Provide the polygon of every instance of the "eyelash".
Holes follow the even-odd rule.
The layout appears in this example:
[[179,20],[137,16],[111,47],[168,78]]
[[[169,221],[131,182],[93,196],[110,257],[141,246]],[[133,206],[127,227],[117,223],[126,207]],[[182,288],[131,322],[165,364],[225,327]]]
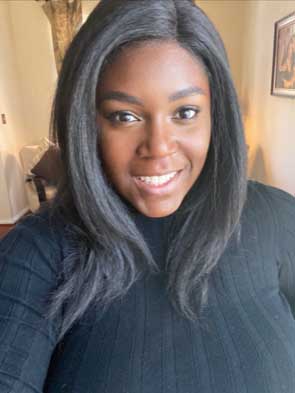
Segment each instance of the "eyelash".
[[[119,123],[120,121],[116,119],[116,116],[121,115],[129,115],[135,117],[133,118],[138,118],[130,112],[126,111],[117,111],[112,113],[111,113],[105,117],[112,123]],[[187,119],[183,118],[184,119],[178,119],[181,120],[189,121],[195,118],[200,111],[198,108],[190,106],[185,106],[180,108],[178,108],[180,109],[176,112],[179,113],[182,111],[186,111],[191,110],[195,112],[194,116],[191,118]],[[121,121],[122,123],[132,123],[133,121],[130,122],[126,121],[128,122]]]

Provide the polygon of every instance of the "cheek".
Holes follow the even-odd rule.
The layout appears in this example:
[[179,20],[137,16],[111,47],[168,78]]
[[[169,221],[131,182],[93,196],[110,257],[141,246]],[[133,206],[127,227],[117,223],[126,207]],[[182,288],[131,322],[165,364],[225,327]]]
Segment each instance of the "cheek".
[[206,158],[209,148],[211,140],[211,132],[204,135],[204,136],[200,141],[199,147],[200,153],[205,158]]
[[119,177],[120,173],[127,172],[129,167],[129,163],[131,159],[132,154],[130,148],[130,143],[129,145],[123,140],[115,135],[108,134],[108,136],[104,135],[101,136],[100,145],[100,151],[102,162],[103,167],[108,176],[114,179]]
[[204,159],[205,160],[209,149],[211,138],[211,128],[210,119],[206,119],[202,124],[198,124],[198,126],[191,131],[190,137],[186,141],[186,149],[189,153],[193,160],[193,161],[197,161],[201,163]]

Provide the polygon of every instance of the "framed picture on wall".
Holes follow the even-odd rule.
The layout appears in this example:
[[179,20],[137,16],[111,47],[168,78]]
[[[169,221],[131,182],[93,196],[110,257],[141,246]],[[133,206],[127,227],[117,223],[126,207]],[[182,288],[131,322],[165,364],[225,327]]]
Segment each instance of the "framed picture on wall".
[[295,12],[281,19],[275,23],[274,34],[273,66],[272,71],[272,75],[271,94],[283,96],[295,97]]

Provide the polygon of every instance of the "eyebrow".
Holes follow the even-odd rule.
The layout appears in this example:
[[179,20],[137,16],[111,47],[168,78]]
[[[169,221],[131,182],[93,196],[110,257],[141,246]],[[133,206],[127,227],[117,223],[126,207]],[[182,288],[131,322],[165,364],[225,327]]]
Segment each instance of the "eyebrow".
[[[111,91],[106,93],[99,98],[97,103],[100,104],[105,100],[114,100],[122,102],[127,102],[131,104],[139,105],[140,106],[144,106],[143,102],[138,98],[134,96],[118,91]],[[178,99],[193,95],[205,95],[205,93],[203,89],[199,87],[195,86],[191,86],[191,87],[186,88],[172,94],[168,97],[168,101],[170,102],[178,100]]]

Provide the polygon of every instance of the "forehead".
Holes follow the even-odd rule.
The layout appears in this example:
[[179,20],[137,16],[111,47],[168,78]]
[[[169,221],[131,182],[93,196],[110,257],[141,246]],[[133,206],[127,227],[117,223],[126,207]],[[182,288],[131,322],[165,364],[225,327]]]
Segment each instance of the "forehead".
[[148,42],[134,44],[123,49],[115,56],[112,59],[110,63],[106,65],[103,72],[100,77],[98,86],[100,90],[119,88],[136,90],[136,91],[148,88],[166,90],[167,94],[176,89],[196,85],[206,91],[204,92],[209,92],[208,80],[206,72],[200,60],[186,49],[181,46],[176,42],[172,41],[146,41]]

